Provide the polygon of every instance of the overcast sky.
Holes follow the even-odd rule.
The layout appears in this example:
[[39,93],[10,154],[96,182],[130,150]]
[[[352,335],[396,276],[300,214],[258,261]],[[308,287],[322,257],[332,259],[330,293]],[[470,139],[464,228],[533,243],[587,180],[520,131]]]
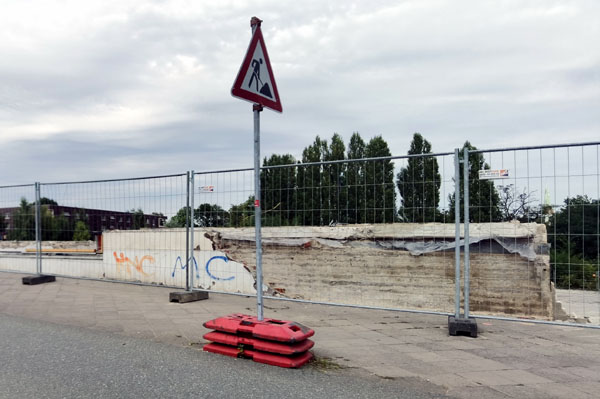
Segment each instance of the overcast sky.
[[262,112],[262,154],[289,153],[300,158],[302,149],[318,136],[329,139],[335,131],[347,141],[354,130],[367,139],[382,134],[394,155],[406,154],[413,132],[420,132],[432,143],[434,152],[451,151],[468,140],[480,148],[600,140],[600,2],[594,0],[552,1],[428,1],[251,1],[3,1],[0,19],[0,185],[21,183],[144,176],[253,166],[252,104],[231,97],[230,90],[250,40],[250,18],[255,15],[264,20],[262,28],[283,106],[283,113]]

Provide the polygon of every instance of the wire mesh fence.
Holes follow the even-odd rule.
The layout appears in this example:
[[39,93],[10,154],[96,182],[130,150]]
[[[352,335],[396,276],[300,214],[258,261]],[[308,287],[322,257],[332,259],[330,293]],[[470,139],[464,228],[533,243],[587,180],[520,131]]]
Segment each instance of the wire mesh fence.
[[36,273],[36,244],[35,197],[35,184],[28,185],[0,186],[0,270],[15,271],[30,273]]
[[[483,150],[469,148],[459,153],[418,154],[405,156],[263,166],[260,173],[263,245],[263,292],[270,297],[290,300],[454,314],[462,307],[476,316],[526,318],[549,321],[565,321],[600,325],[600,142],[557,146]],[[0,270],[4,270],[163,285],[248,295],[257,294],[254,177],[252,168],[129,179],[42,184],[0,187]],[[457,260],[470,268],[457,275]],[[470,159],[463,174],[459,161]],[[457,284],[467,295],[457,296]],[[465,193],[469,199],[465,221]],[[456,187],[456,169],[462,182]]]
[[186,237],[185,222],[182,228],[168,228],[168,219],[176,220],[178,210],[185,209],[187,198],[187,181],[186,174],[146,178],[66,183],[46,183],[40,185],[41,245],[43,272],[47,274],[177,286],[185,286],[186,273],[180,271],[186,264]]
[[[473,265],[471,309],[478,314],[507,314],[595,324],[600,324],[600,258],[599,254],[600,230],[600,163],[598,143],[544,146],[517,149],[469,151],[470,173],[470,221],[477,229],[471,229],[471,240],[476,242],[471,249],[471,261]],[[512,295],[512,300],[500,307],[491,306],[485,291],[477,289],[485,282],[501,285]],[[482,256],[489,253],[506,260],[502,269],[482,261]]]
[[[330,303],[440,312],[451,312],[454,308],[454,216],[450,213],[448,194],[454,190],[454,163],[452,153],[269,166],[261,168],[261,193],[263,249],[262,260],[265,293],[273,297]],[[251,169],[196,174],[196,225],[205,229],[205,238],[231,262],[240,265],[236,274],[233,270],[221,275],[231,277],[229,291],[246,292],[236,284],[239,274],[248,273],[254,278],[256,274],[255,250],[253,173]]]

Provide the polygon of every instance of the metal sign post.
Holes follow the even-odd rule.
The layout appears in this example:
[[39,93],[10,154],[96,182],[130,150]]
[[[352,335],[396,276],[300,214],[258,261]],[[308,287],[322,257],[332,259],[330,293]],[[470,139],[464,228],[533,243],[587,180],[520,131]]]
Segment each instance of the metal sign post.
[[256,252],[256,279],[257,301],[257,314],[259,322],[263,320],[263,287],[262,264],[261,215],[260,176],[260,112],[266,107],[278,112],[282,112],[282,106],[267,50],[261,30],[261,20],[254,16],[250,22],[252,33],[251,41],[231,91],[231,95],[253,103],[254,127],[254,152],[255,230]]
[[255,190],[255,200],[254,204],[255,208],[255,225],[256,247],[256,278],[257,300],[257,314],[259,322],[263,320],[263,311],[262,266],[262,251],[261,228],[261,213],[260,180],[260,113],[263,107],[258,104],[253,105],[254,117],[254,178],[255,182],[254,186]]

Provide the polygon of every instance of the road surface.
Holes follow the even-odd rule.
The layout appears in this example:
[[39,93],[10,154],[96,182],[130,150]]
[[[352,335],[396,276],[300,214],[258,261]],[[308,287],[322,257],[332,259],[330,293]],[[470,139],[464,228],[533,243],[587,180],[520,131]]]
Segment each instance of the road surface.
[[320,370],[311,365],[297,371],[259,364],[245,359],[236,359],[207,353],[191,348],[180,347],[102,332],[32,320],[0,314],[0,398],[171,398],[186,397],[209,398],[441,398],[440,388],[420,380],[399,379],[395,380],[382,379],[354,370]]

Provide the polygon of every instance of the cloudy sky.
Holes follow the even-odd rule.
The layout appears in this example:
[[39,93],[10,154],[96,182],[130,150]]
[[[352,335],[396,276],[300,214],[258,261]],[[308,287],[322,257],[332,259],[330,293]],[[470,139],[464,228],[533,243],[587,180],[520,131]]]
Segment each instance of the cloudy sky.
[[385,1],[175,1],[3,1],[0,21],[0,185],[22,183],[155,175],[253,166],[252,105],[230,96],[230,90],[250,40],[249,20],[254,14],[264,20],[262,27],[284,109],[283,113],[262,112],[262,154],[290,153],[297,157],[317,134],[328,139],[336,131],[347,141],[354,130],[367,139],[382,134],[394,155],[406,154],[412,134],[418,131],[431,141],[435,152],[451,151],[468,139],[479,148],[589,141],[600,139],[600,3],[594,0],[486,1],[403,0]]

